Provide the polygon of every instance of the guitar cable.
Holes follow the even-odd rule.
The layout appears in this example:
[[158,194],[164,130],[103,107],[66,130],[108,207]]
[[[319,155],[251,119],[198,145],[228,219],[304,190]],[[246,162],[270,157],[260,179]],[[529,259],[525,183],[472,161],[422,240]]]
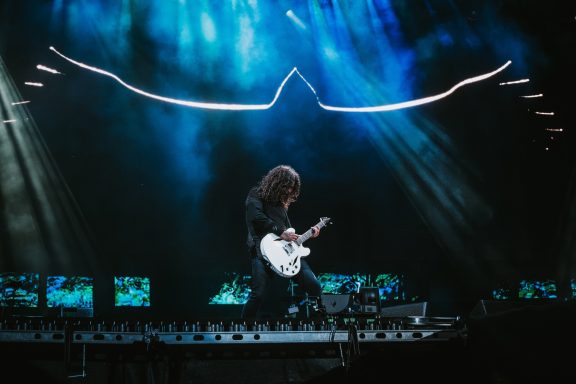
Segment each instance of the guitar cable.
[[348,322],[348,347],[346,355],[346,369],[349,369],[353,359],[360,354],[360,350],[358,338],[357,327],[353,322]]

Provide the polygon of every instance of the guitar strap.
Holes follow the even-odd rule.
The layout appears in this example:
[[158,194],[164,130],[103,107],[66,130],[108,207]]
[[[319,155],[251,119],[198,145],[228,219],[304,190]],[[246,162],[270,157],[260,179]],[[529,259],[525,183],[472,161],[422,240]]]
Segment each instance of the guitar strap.
[[292,226],[289,219],[287,212],[287,209],[286,208],[282,208],[284,211],[285,220],[287,225],[287,228],[291,228]]

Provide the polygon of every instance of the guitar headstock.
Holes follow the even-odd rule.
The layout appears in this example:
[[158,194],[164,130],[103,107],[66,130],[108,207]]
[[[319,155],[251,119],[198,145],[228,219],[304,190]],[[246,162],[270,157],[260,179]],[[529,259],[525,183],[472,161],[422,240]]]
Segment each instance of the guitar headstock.
[[327,217],[321,217],[320,219],[320,223],[322,226],[326,226],[327,224],[331,223],[331,218]]

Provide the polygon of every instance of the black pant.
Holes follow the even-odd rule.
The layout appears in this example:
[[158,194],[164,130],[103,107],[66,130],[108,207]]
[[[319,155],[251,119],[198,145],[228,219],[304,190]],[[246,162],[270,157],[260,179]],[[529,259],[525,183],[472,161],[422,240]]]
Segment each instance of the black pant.
[[[281,278],[259,257],[251,257],[252,270],[251,291],[248,300],[243,308],[242,314],[242,318],[256,318],[266,292],[267,287],[273,278]],[[322,292],[320,284],[305,259],[301,259],[301,267],[299,272],[292,278],[308,295],[320,298]]]

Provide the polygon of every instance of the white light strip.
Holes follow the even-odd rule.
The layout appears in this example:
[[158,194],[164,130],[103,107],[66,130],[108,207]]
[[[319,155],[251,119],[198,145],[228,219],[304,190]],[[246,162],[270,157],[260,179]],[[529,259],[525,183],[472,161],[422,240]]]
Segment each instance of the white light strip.
[[547,128],[544,130],[548,131],[555,132],[563,132],[563,129],[561,128]]
[[318,103],[323,109],[332,111],[345,112],[379,112],[390,111],[408,108],[433,102],[448,96],[464,85],[484,80],[500,72],[510,65],[512,61],[509,61],[496,70],[485,74],[466,79],[458,83],[445,92],[432,96],[399,103],[366,107],[339,107],[326,105],[321,103],[315,90],[309,82],[298,72],[298,74],[316,96]]
[[16,120],[5,120],[2,122],[6,124],[13,123],[17,122],[17,120]]
[[125,87],[137,93],[150,98],[166,102],[194,108],[217,110],[265,110],[271,108],[277,100],[286,82],[293,74],[297,70],[295,68],[285,77],[277,91],[275,96],[271,102],[267,104],[238,104],[212,103],[189,101],[165,97],[149,93],[132,86],[126,83],[117,76],[111,73],[98,68],[87,65],[67,57],[59,52],[51,46],[50,49],[63,58],[76,65],[89,70],[112,78]]
[[498,84],[500,85],[510,85],[524,83],[531,81],[528,79],[522,79],[521,80],[506,82],[502,82]]
[[24,84],[26,85],[38,87],[43,87],[43,84],[42,83],[34,82],[25,82]]
[[529,95],[521,96],[519,97],[526,98],[537,98],[545,96],[542,94],[536,94],[534,95]]
[[539,112],[535,111],[534,113],[540,115],[545,115],[552,116],[556,113],[552,112]]
[[30,101],[21,101],[19,102],[12,102],[11,104],[12,106],[24,104],[30,103]]
[[287,81],[296,73],[305,83],[314,94],[320,107],[326,110],[342,112],[380,112],[389,111],[412,107],[436,101],[449,95],[459,88],[465,85],[486,79],[500,72],[510,65],[512,61],[509,61],[499,68],[491,72],[461,81],[445,92],[432,96],[405,102],[367,107],[341,107],[326,105],[321,102],[315,89],[294,66],[291,71],[283,80],[278,88],[272,102],[265,104],[244,104],[210,103],[177,99],[156,95],[139,89],[125,82],[113,73],[79,62],[68,57],[58,51],[53,47],[49,48],[63,58],[73,64],[89,70],[112,78],[125,87],[137,93],[150,98],[166,102],[194,108],[217,110],[264,110],[269,109],[275,104],[281,93]]
[[37,69],[45,71],[50,73],[57,74],[62,74],[62,73],[54,69],[53,69],[40,64],[36,66]]

